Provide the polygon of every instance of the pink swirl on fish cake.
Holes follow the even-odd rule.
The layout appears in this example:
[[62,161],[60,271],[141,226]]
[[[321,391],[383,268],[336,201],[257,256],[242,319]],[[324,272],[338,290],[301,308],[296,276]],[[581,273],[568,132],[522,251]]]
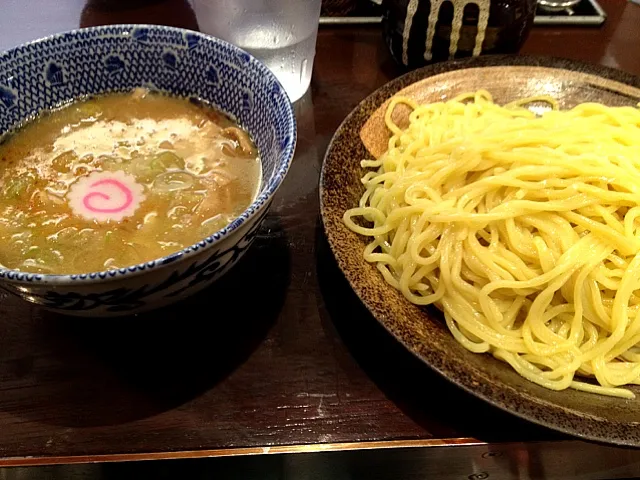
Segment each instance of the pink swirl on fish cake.
[[85,177],[81,178],[74,183],[67,194],[67,199],[70,207],[75,214],[87,219],[101,222],[110,221],[119,221],[134,214],[140,204],[145,198],[144,187],[136,182],[134,177],[122,171],[108,172],[100,172],[96,171]]

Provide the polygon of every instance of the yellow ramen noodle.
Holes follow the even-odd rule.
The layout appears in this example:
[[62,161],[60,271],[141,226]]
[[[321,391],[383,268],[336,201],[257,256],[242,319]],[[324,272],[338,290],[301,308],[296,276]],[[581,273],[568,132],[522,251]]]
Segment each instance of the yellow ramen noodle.
[[[503,361],[528,380],[553,390],[573,389],[633,399],[634,393],[622,386],[640,383],[640,111],[633,107],[611,107],[589,102],[561,112],[552,98],[526,99],[503,106],[496,105],[487,91],[479,91],[442,102],[419,106],[407,98],[393,98],[386,114],[386,123],[392,133],[387,152],[377,160],[363,160],[362,167],[370,169],[361,179],[366,189],[358,207],[345,212],[344,221],[351,230],[370,238],[363,257],[376,265],[388,283],[417,305],[435,305],[443,311],[446,323],[456,340],[473,353],[486,352]],[[403,130],[393,123],[391,113],[398,104],[407,104],[412,110],[409,126]],[[524,107],[534,100],[547,102],[552,108],[539,116]]]

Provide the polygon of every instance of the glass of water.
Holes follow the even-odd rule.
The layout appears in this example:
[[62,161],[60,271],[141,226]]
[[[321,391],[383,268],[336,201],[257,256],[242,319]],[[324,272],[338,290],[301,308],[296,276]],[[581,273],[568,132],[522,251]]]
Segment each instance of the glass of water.
[[301,98],[309,87],[313,65],[321,4],[321,0],[192,0],[199,26],[201,31],[232,43],[245,50],[266,64],[282,84],[289,96],[292,102]]

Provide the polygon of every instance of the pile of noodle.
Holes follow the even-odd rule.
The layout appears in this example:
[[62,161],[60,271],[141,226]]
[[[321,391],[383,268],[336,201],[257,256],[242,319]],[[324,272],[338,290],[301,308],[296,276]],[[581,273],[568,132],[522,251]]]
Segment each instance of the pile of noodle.
[[[388,283],[417,305],[434,305],[443,311],[446,323],[456,340],[473,353],[488,353],[507,363],[523,377],[552,390],[569,388],[632,399],[633,393],[622,386],[640,383],[640,109],[632,107],[613,107],[587,102],[568,110],[559,110],[552,98],[525,99],[502,106],[495,104],[487,91],[479,91],[442,102],[420,105],[405,97],[392,99],[384,118],[392,134],[387,151],[378,159],[361,161],[367,172],[361,180],[366,188],[358,206],[346,212],[343,220],[350,229],[369,238],[363,259],[375,264]],[[391,119],[396,105],[405,104],[412,108],[407,129],[400,129]],[[525,107],[533,102],[546,102],[552,108],[539,116]]]

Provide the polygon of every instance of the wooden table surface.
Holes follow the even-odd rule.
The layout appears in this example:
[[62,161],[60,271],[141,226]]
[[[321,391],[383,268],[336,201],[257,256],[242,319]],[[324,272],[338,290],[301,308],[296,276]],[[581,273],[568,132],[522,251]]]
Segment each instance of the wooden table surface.
[[[390,446],[469,445],[535,441],[566,443],[565,437],[527,423],[471,397],[430,371],[392,339],[363,308],[338,270],[324,240],[319,218],[317,182],[324,152],[336,127],[359,101],[400,72],[387,51],[379,27],[322,27],[319,33],[311,91],[295,106],[299,123],[299,142],[293,165],[251,252],[222,282],[201,295],[174,307],[137,317],[114,320],[73,319],[51,314],[3,294],[0,298],[0,466],[143,458],[160,458]],[[198,24],[186,1],[102,0],[4,0],[0,20],[0,49],[62,30],[98,24],[129,22],[160,23],[196,29]],[[521,53],[559,56],[607,65],[640,75],[640,6],[620,0],[600,0],[609,17],[602,27],[535,27]]]

